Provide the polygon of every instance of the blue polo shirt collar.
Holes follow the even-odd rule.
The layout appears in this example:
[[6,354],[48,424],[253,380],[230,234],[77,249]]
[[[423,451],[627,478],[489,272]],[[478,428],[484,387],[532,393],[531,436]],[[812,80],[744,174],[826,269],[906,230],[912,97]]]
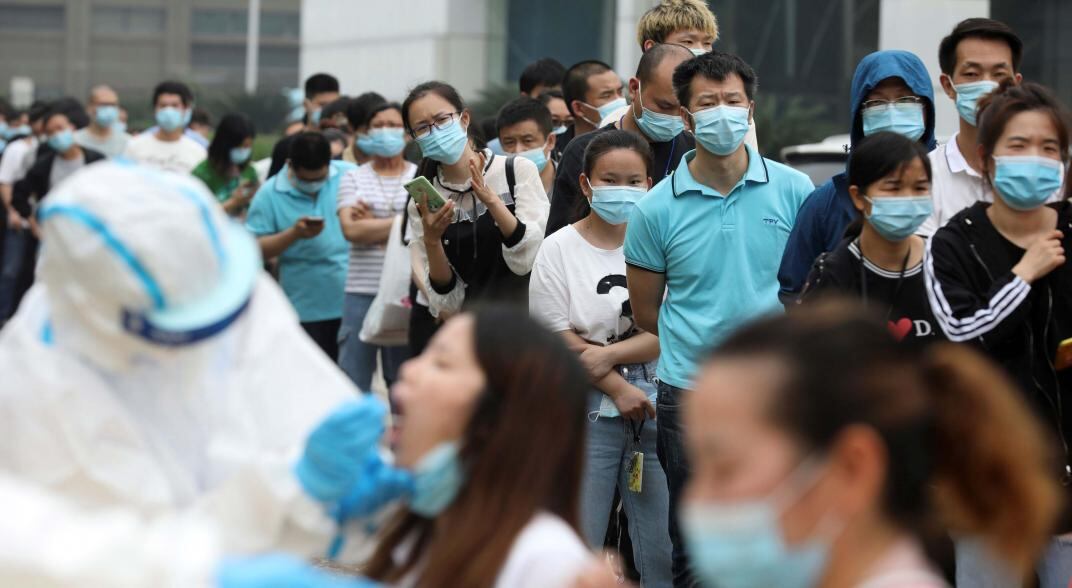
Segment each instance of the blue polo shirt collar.
[[[695,149],[683,156],[677,168],[671,176],[671,184],[674,196],[677,197],[693,193],[715,198],[726,197],[712,188],[701,183],[693,177],[688,166],[697,154]],[[763,159],[751,146],[744,144],[749,158],[749,164],[744,175],[731,191],[730,196],[747,183],[759,183],[764,184],[769,182],[769,174]]]
[[[297,189],[289,180],[289,165],[285,164],[274,177],[274,187],[277,192],[307,198],[311,198],[311,196]],[[339,174],[339,170],[332,161],[329,165],[329,174],[326,179],[330,180]]]

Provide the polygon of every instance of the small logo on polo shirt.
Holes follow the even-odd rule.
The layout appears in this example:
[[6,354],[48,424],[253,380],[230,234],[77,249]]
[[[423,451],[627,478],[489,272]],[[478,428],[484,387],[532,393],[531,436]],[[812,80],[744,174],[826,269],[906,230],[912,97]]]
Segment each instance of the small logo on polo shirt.
[[775,218],[763,218],[763,220],[764,224],[769,225],[777,225],[779,221]]

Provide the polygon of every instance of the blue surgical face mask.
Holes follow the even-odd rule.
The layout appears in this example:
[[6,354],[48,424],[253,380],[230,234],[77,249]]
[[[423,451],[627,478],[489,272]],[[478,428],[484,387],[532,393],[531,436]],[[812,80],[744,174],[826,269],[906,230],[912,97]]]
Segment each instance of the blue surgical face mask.
[[867,108],[862,111],[863,130],[865,137],[881,131],[890,131],[900,134],[913,141],[919,140],[925,132],[924,110],[922,104],[917,103],[907,104],[891,103],[889,104]]
[[357,135],[356,142],[357,148],[362,152],[366,154],[371,154],[373,142],[372,138],[367,134]]
[[589,186],[592,193],[591,206],[598,216],[608,223],[614,225],[618,225],[628,222],[630,216],[638,201],[646,195],[647,191],[645,187],[621,186],[614,185],[600,186],[592,186],[589,180]]
[[447,165],[452,165],[460,159],[468,142],[468,137],[465,129],[461,125],[459,117],[455,117],[447,127],[443,128],[432,127],[429,135],[416,139],[424,156]]
[[687,503],[682,505],[679,522],[692,569],[702,584],[724,588],[812,588],[818,585],[828,559],[833,533],[828,532],[830,525],[824,520],[812,538],[799,545],[787,546],[779,521],[780,515],[796,497],[784,498],[788,483],[795,481],[802,470],[798,470],[780,488],[765,499],[728,503]]
[[28,136],[32,134],[32,128],[28,125],[25,124],[15,128],[11,136]]
[[901,241],[914,234],[924,221],[933,214],[933,205],[930,195],[923,196],[865,197],[867,201],[871,203],[871,212],[867,217],[867,221],[881,237],[889,241]]
[[157,110],[155,114],[155,118],[158,126],[166,132],[171,132],[183,127],[184,114],[182,110],[174,107],[165,107]]
[[73,133],[71,129],[66,129],[51,135],[48,139],[48,144],[52,149],[58,153],[66,152],[74,143]]
[[292,185],[299,191],[307,195],[312,196],[317,196],[327,182],[327,178],[311,181],[303,180],[299,178],[291,172]]
[[723,105],[692,113],[695,138],[705,150],[720,156],[727,156],[735,152],[740,146],[748,132],[750,108]]
[[183,112],[182,126],[185,128],[191,123],[192,117],[193,107],[191,106],[184,109]]
[[566,125],[561,125],[561,126],[554,128],[552,132],[556,135],[560,135],[568,131],[568,126]]
[[539,171],[542,172],[545,168],[548,162],[545,152],[546,144],[545,145],[532,149],[520,152],[517,155],[527,158],[534,163]]
[[[607,395],[603,393],[598,411],[591,411],[588,416],[591,422],[596,422],[601,417],[608,418],[620,417],[621,414],[613,400]],[[654,406],[657,404],[657,391],[647,396],[648,401]]]
[[599,120],[595,121],[592,121],[585,118],[590,123],[598,127],[604,119],[623,107],[627,104],[624,97],[619,97],[597,108],[586,103],[581,103],[588,107],[597,110],[599,115]]
[[127,124],[121,121],[117,121],[112,127],[115,132],[120,133],[125,133],[127,129]]
[[378,128],[369,131],[365,145],[369,149],[361,148],[365,153],[381,157],[394,157],[401,153],[405,147],[404,129],[398,128]]
[[1034,156],[995,156],[995,173],[993,183],[995,190],[1004,202],[1011,208],[1022,211],[1033,210],[1043,205],[1062,184],[1063,166],[1060,161],[1044,157]]
[[8,124],[4,121],[0,121],[0,138],[5,138],[3,139],[9,138],[9,134],[10,130]]
[[94,119],[97,125],[103,128],[112,127],[119,117],[119,110],[117,106],[111,105],[96,106]]
[[454,501],[465,480],[465,475],[459,459],[459,450],[456,443],[449,442],[439,444],[422,457],[414,468],[414,491],[409,503],[409,510],[426,518],[433,518],[439,515]]
[[681,117],[654,112],[646,108],[639,97],[642,91],[638,89],[638,101],[642,113],[640,117],[635,117],[635,105],[634,109],[634,117],[638,126],[645,136],[657,143],[663,143],[671,141],[684,130],[684,123]]
[[982,81],[960,84],[953,86],[957,94],[956,99],[956,106],[960,117],[972,126],[977,126],[977,105],[979,100],[990,93],[1000,85],[992,81],[984,80]]
[[230,149],[229,154],[231,162],[236,165],[242,165],[249,161],[252,153],[252,148],[248,147],[237,147]]
[[315,127],[319,125],[321,118],[322,109],[318,108],[309,113],[309,125]]

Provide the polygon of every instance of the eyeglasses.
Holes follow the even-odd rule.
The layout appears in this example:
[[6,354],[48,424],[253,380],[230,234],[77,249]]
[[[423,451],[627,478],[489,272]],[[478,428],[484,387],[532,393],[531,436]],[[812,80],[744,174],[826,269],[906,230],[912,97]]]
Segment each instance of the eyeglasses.
[[892,101],[876,99],[877,100],[869,100],[862,103],[862,107],[866,109],[874,107],[886,107],[890,105],[907,105],[922,104],[922,99],[917,96],[905,96]]
[[432,132],[433,127],[438,130],[442,130],[448,127],[454,120],[455,116],[459,116],[461,112],[453,112],[436,117],[431,124],[424,124],[412,129],[411,134],[414,138],[419,139],[429,136]]

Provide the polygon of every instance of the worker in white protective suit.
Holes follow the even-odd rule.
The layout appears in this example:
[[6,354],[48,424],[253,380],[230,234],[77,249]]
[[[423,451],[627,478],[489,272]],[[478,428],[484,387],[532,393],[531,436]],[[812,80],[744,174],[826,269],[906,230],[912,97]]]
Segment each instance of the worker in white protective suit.
[[[0,519],[24,505],[26,512],[43,512],[34,497],[87,517],[83,528],[74,520],[71,538],[86,529],[107,529],[117,517],[127,521],[123,537],[162,537],[158,529],[193,524],[212,545],[177,545],[168,575],[176,585],[214,585],[221,557],[281,550],[300,557],[322,556],[338,529],[330,513],[353,481],[382,432],[382,410],[366,403],[345,377],[304,334],[287,299],[264,271],[255,240],[227,217],[197,179],[149,170],[121,161],[89,165],[53,189],[38,211],[43,243],[37,282],[0,335],[0,475],[17,483],[19,500],[0,500]],[[139,585],[135,571],[155,568],[128,559],[130,583],[75,572],[103,568],[75,558],[93,558],[96,551],[41,524],[36,541],[0,524],[0,546],[17,538],[22,556],[0,557],[0,584],[33,585],[34,569],[41,570],[41,585],[58,570],[69,570],[84,585]],[[228,586],[255,586],[241,582],[291,565],[269,564],[231,571]],[[152,585],[171,585],[160,576]]]

